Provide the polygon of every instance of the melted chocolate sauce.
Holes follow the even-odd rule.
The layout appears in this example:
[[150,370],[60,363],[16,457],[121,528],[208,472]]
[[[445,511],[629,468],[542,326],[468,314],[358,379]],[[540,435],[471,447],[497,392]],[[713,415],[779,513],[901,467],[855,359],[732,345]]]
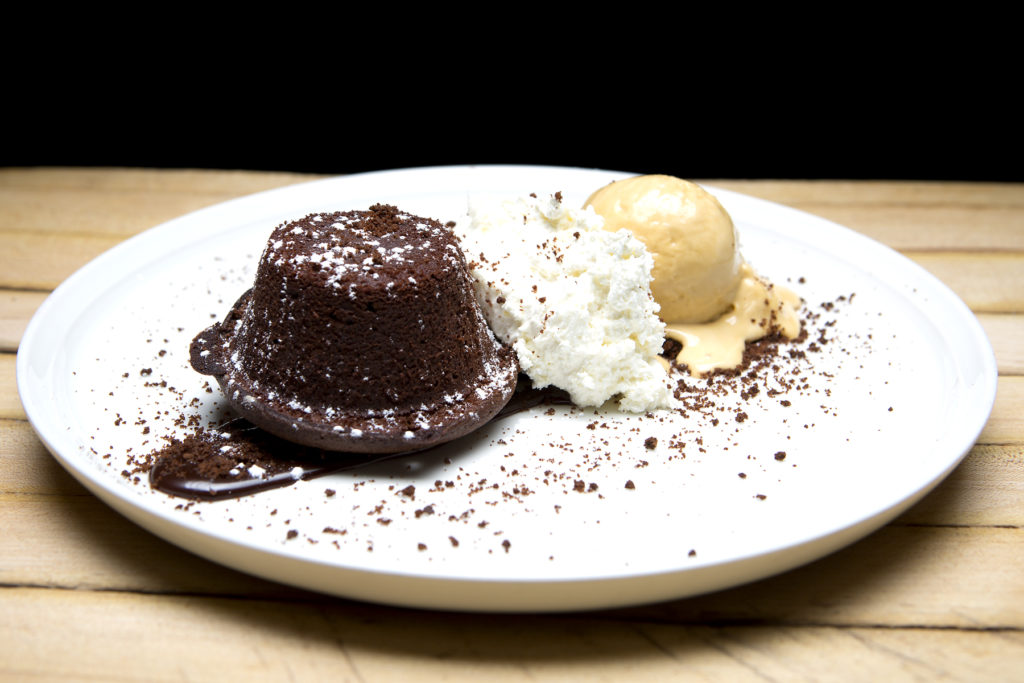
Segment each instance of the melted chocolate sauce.
[[[264,432],[241,418],[237,418],[215,429],[201,429],[182,440],[174,440],[152,456],[149,478],[152,487],[169,495],[196,500],[210,501],[237,498],[323,476],[410,454],[406,453],[381,455],[331,452],[297,445]],[[566,393],[555,389],[533,389],[527,380],[521,378],[513,397],[494,419],[501,419],[543,404],[571,404]]]

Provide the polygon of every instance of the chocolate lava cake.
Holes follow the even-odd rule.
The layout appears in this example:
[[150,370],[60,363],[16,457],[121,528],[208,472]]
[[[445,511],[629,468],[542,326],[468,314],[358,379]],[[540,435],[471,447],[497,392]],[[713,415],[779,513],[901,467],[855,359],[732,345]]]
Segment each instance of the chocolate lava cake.
[[377,204],[368,210],[314,214],[281,225],[273,231],[259,264],[254,286],[240,298],[224,320],[199,334],[191,344],[191,364],[200,373],[215,376],[232,405],[247,419],[269,432],[297,443],[337,451],[388,453],[419,450],[469,433],[493,417],[514,393],[518,369],[514,353],[495,340],[476,301],[465,259],[451,231],[434,220],[410,215],[392,206]]

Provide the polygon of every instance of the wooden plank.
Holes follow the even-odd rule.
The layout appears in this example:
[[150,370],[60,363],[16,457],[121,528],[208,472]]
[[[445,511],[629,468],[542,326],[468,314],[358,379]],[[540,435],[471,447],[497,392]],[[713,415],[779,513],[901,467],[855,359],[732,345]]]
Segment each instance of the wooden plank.
[[122,241],[121,237],[102,237],[82,235],[63,235],[51,233],[7,233],[3,235],[4,248],[0,253],[0,288],[51,291],[82,266]]
[[995,253],[921,252],[913,251],[905,254],[930,272],[953,290],[975,313],[1022,313],[1024,309],[1024,253]]
[[130,236],[181,215],[240,196],[320,177],[300,174],[262,174],[254,172],[182,171],[155,171],[141,172],[96,170],[85,175],[68,170],[33,169],[35,173],[18,174],[9,172],[0,174],[0,235],[11,233],[54,233],[105,238]]
[[[202,207],[261,190],[324,177],[303,174],[209,171],[170,171],[111,169],[78,170],[64,169],[8,169],[0,175],[0,232],[56,231],[101,236],[127,236]],[[816,183],[784,183],[773,181],[728,182],[729,186],[831,219],[899,249],[1024,249],[1024,185],[951,183],[920,184],[820,182]]]
[[[699,182],[787,204],[845,205],[988,206],[1024,207],[1024,184],[914,181],[763,180],[698,179]],[[324,175],[259,171],[197,169],[98,168],[29,167],[0,169],[0,187],[90,189],[100,191],[140,190],[182,192],[202,192],[247,194],[299,182],[328,177]]]
[[28,494],[41,495],[88,496],[92,495],[65,471],[51,455],[39,439],[29,423],[21,420],[0,419],[0,496],[7,494],[24,495]]
[[[146,175],[130,180],[124,175],[109,177],[102,174],[86,179],[97,182],[68,183],[62,186],[11,184],[6,186],[0,181],[0,235],[11,233],[57,233],[64,235],[125,238],[187,213],[241,196],[264,190],[317,178],[295,174],[270,174],[270,178],[262,178],[259,174],[203,173],[193,171],[185,174]],[[108,182],[123,178],[126,182]]]
[[896,524],[995,526],[1003,525],[1024,528],[1024,506],[1020,505],[1024,497],[1024,445],[976,445],[955,471],[928,496],[896,520]]
[[16,291],[0,291],[0,352],[12,352],[16,351],[29,321],[48,294],[44,292]]
[[975,251],[979,250],[1016,251],[1024,250],[1024,207],[975,206],[967,207],[883,207],[804,205],[801,209],[853,229],[877,241],[899,250],[956,250]]
[[978,314],[977,317],[985,331],[993,348],[996,357],[999,373],[1009,375],[1017,375],[1024,374],[1024,315]]
[[0,419],[14,419],[23,420],[27,419],[17,391],[16,374],[16,355],[8,353],[0,353]]
[[88,236],[104,238],[118,237],[125,238],[184,214],[233,198],[233,194],[177,193],[145,191],[123,191],[61,190],[25,188],[0,188],[0,236],[24,233],[41,234],[54,233],[63,236]]
[[664,604],[623,610],[626,614],[638,618],[697,623],[771,620],[791,624],[922,626],[958,628],[1024,628],[1024,580],[1018,568],[1024,559],[1024,529],[899,526],[890,525],[849,547],[823,559],[778,576],[722,592]]
[[0,584],[97,590],[139,591],[149,593],[188,593],[290,597],[308,596],[306,592],[248,576],[205,560],[178,548],[145,531],[118,514],[82,488],[83,495],[18,496],[0,495],[0,523],[6,531],[0,538]]
[[815,181],[708,181],[724,188],[777,202],[822,217],[860,232],[891,247],[902,250],[1024,250],[1024,184],[968,183],[918,183]]
[[[770,628],[747,626],[706,629],[642,625],[639,629],[683,667],[677,674],[688,680],[815,681],[1005,681],[1020,680],[1024,637],[1018,632],[1007,633],[946,631],[919,629],[868,629]],[[727,664],[721,662],[720,655],[728,657]],[[735,670],[721,668],[736,665]]]
[[[316,605],[281,605],[273,603],[65,591],[0,590],[5,618],[0,621],[0,677],[10,680],[45,678],[100,681],[161,680],[229,681],[294,680],[297,673],[309,680],[358,681],[357,673],[346,659],[347,644],[335,638],[330,624]],[[46,610],[47,615],[31,613]]]
[[1024,443],[1024,376],[1001,376],[998,380],[996,397],[991,416],[978,438],[978,444],[1019,444]]
[[0,168],[0,188],[9,188],[69,190],[86,190],[98,192],[144,191],[158,193],[181,193],[240,196],[295,183],[318,179],[326,176],[311,174],[259,171],[196,169],[98,168],[31,167],[27,168]]
[[[590,680],[595,681],[727,680],[732,681],[797,680],[1013,680],[1024,665],[1024,635],[1019,632],[954,631],[931,629],[780,627],[761,625],[710,626],[618,621],[592,616],[483,616],[373,608],[326,599],[315,604],[283,604],[263,601],[19,589],[6,589],[2,597],[6,619],[0,622],[0,675],[13,679],[110,680],[184,679],[189,680],[351,680],[366,683],[415,680],[480,681]],[[61,656],[53,656],[58,642]]]

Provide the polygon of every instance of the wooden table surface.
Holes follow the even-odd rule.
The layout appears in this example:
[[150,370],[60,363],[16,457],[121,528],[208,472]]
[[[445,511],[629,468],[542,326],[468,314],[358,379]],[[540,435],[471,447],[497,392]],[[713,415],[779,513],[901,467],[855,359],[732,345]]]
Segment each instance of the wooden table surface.
[[708,181],[824,216],[897,249],[947,283],[976,313],[994,346],[1000,374],[994,413],[968,457],[940,487],[897,520],[849,548],[789,573],[718,593],[656,605],[592,613],[539,616],[466,615],[382,607],[331,598],[258,580],[197,558],[145,532],[90,495],[49,456],[25,418],[15,387],[15,356],[24,327],[47,293],[83,264],[123,239],[183,213],[245,194],[313,178],[282,173],[116,169],[0,169],[0,654],[0,679],[122,680],[325,679],[375,682],[389,680],[729,680],[1024,680],[1024,204],[1024,185],[967,183]]

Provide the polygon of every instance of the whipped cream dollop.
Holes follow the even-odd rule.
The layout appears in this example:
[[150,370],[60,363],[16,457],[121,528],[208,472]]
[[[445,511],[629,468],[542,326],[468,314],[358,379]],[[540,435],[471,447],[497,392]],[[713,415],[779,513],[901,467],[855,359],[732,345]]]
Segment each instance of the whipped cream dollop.
[[579,406],[599,406],[614,398],[623,411],[642,412],[675,406],[670,381],[658,358],[666,333],[650,289],[653,260],[646,247],[627,230],[612,232],[603,229],[604,220],[592,210],[566,207],[558,194],[546,198],[524,197],[513,201],[471,206],[468,215],[456,223],[455,229],[474,278],[477,295],[487,320],[497,337],[514,348],[521,367],[537,387],[555,386],[568,392],[572,401]]

